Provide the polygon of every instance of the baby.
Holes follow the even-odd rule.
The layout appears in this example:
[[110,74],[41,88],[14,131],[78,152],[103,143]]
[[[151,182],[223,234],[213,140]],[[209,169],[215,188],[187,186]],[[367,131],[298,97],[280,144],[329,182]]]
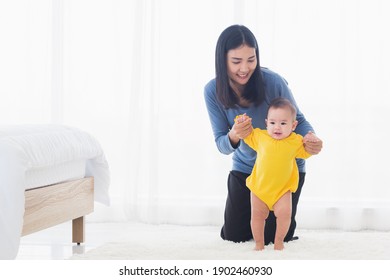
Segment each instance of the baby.
[[[301,158],[305,159],[312,156],[304,150],[303,137],[293,132],[298,124],[296,117],[296,109],[292,103],[288,100],[283,98],[277,98],[272,101],[269,107],[266,122],[266,130],[262,130],[258,128],[254,128],[250,134],[243,141],[258,153],[251,175],[247,178],[246,183],[251,192],[251,227],[253,236],[256,244],[255,250],[264,250],[264,231],[265,221],[269,214],[269,211],[274,211],[277,223],[274,244],[274,250],[283,250],[284,246],[283,242],[289,228],[291,221],[292,195],[298,188],[299,173],[295,158]],[[250,117],[244,114],[236,117],[235,122],[242,122]],[[308,141],[317,141],[315,137],[311,140],[309,132]]]

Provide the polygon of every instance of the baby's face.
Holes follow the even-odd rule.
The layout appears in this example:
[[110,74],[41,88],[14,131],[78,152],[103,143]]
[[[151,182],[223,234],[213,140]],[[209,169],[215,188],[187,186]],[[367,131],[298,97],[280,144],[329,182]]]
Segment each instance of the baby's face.
[[288,137],[291,133],[297,126],[297,122],[295,118],[290,110],[285,108],[270,108],[268,113],[268,117],[266,120],[267,131],[270,136],[275,139],[280,140]]

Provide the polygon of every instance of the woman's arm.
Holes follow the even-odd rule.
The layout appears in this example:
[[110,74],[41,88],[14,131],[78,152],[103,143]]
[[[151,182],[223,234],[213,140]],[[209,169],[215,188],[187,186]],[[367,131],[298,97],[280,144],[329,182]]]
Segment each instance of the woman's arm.
[[320,139],[315,135],[314,130],[310,123],[306,119],[304,115],[300,110],[286,81],[279,75],[280,79],[277,84],[278,84],[280,96],[289,99],[293,103],[297,110],[297,118],[298,124],[295,130],[296,133],[302,135],[304,138],[304,144],[305,150],[309,153],[313,155],[320,153],[323,144],[321,139]]
[[[218,103],[216,96],[216,89],[215,80],[212,80],[205,86],[204,91],[204,95],[206,106],[208,113],[214,137],[216,145],[219,151],[224,154],[231,154],[239,143],[236,138],[236,133],[232,132],[229,138],[229,132],[231,131],[229,123],[223,110]],[[232,137],[232,140],[229,139]]]
[[252,119],[250,118],[245,119],[245,121],[238,123],[234,123],[233,119],[229,121],[224,110],[217,100],[215,90],[215,83],[216,82],[212,81],[206,85],[204,90],[204,94],[206,105],[208,112],[216,144],[219,151],[224,154],[229,154],[235,151],[235,149],[239,147],[240,139],[242,139],[249,135],[252,129]]

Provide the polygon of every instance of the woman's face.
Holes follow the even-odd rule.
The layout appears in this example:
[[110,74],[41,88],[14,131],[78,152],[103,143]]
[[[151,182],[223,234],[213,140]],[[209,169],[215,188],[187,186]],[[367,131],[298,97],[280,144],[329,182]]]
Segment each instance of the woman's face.
[[238,86],[242,86],[246,84],[249,80],[255,69],[257,65],[257,59],[255,49],[246,45],[243,45],[235,49],[229,50],[227,53],[227,72],[230,79],[232,83]]

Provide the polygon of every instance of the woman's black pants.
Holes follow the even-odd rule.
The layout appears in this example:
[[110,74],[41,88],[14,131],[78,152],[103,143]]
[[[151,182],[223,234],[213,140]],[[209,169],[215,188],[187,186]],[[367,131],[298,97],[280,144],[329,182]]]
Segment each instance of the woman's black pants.
[[[224,224],[221,230],[221,235],[222,239],[237,242],[243,242],[253,239],[250,224],[251,216],[250,191],[246,185],[246,178],[250,175],[237,171],[231,171],[228,178],[228,192],[225,209],[224,218]],[[298,202],[305,178],[305,173],[299,173],[299,182],[297,191],[292,194],[292,214],[290,227],[285,239],[286,242],[291,241],[293,239],[296,226],[295,216],[296,216]],[[267,245],[274,242],[274,240],[276,229],[276,219],[273,211],[270,211],[269,215],[266,221],[264,235],[265,245]]]

